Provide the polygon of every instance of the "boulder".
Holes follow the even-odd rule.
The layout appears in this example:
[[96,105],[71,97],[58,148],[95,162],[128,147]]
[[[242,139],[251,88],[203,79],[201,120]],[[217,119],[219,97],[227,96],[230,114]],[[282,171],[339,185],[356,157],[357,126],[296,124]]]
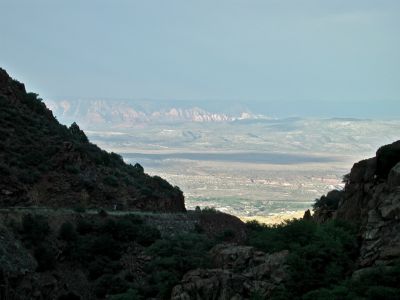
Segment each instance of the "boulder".
[[216,269],[199,269],[191,271],[185,274],[180,284],[173,288],[171,299],[177,300],[196,299],[217,299],[224,300],[228,299],[232,300],[237,299],[250,299],[256,295],[266,299],[277,286],[285,280],[287,274],[285,262],[289,251],[283,251],[271,254],[267,254],[256,250],[252,247],[248,246],[240,246],[233,244],[219,244],[210,251]]
[[361,161],[355,164],[347,178],[345,187],[343,190],[343,198],[340,200],[336,209],[332,205],[330,210],[327,210],[325,206],[315,208],[313,219],[318,222],[325,222],[334,219],[340,219],[355,225],[359,227],[360,245],[360,249],[358,261],[358,267],[363,268],[372,267],[378,265],[389,265],[400,258],[400,213],[400,141],[381,147],[377,152],[376,157]]

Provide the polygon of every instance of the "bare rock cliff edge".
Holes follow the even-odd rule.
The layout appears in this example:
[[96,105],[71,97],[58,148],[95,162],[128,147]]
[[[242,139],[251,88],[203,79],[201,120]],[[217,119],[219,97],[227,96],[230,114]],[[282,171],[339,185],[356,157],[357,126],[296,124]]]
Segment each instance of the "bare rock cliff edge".
[[[331,219],[342,219],[359,227],[361,244],[359,260],[359,268],[365,268],[378,265],[389,265],[400,258],[400,140],[391,144],[381,147],[377,152],[375,157],[355,163],[349,174],[345,176],[346,184],[343,191],[328,194],[324,200],[323,204],[316,208],[313,218],[319,222],[324,222]],[[337,201],[326,201],[329,197],[333,200],[333,195]]]

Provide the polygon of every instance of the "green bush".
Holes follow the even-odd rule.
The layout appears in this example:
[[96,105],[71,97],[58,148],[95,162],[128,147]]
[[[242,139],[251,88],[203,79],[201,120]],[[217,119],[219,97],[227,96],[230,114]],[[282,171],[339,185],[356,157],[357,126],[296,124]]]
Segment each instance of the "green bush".
[[216,240],[220,242],[227,242],[232,241],[235,237],[236,236],[234,231],[231,229],[227,229],[221,232],[221,233],[217,235]]
[[95,281],[94,288],[96,296],[102,299],[104,299],[107,294],[115,294],[124,292],[128,289],[128,285],[126,281],[122,278],[109,274],[105,274],[99,278]]
[[104,256],[96,256],[92,262],[88,265],[89,277],[91,279],[96,279],[105,274],[114,274],[118,272],[122,268],[119,262],[120,261],[114,261]]
[[329,286],[309,292],[303,296],[303,300],[323,300],[327,299],[334,300],[351,300],[355,299],[376,300],[400,300],[400,263],[394,266],[383,268],[377,267],[369,272],[367,272],[355,279],[345,279],[337,285]]
[[38,262],[38,267],[36,271],[41,272],[54,269],[54,268],[56,264],[56,260],[55,251],[51,248],[50,244],[44,243],[43,243],[36,248],[34,252],[34,256],[37,262]]
[[153,258],[147,268],[147,272],[150,276],[149,285],[148,290],[144,292],[148,298],[156,296],[164,299],[169,297],[173,286],[177,284],[183,275],[187,271],[198,268],[205,268],[210,267],[210,260],[208,256],[209,249],[213,246],[212,242],[202,235],[196,234],[183,234],[167,239],[158,240],[146,250]]
[[289,277],[285,284],[285,288],[277,291],[274,299],[285,299],[286,296],[292,299],[299,299],[303,295],[311,291],[336,284],[343,280],[353,269],[358,252],[358,246],[355,232],[352,227],[341,222],[332,222],[320,225],[308,220],[293,220],[280,225],[272,226],[262,225],[256,222],[252,222],[248,223],[249,238],[248,243],[266,252],[274,252],[286,249],[290,251],[287,261]]
[[69,222],[66,222],[62,224],[59,231],[59,237],[64,240],[67,241],[73,241],[77,239],[77,233],[74,226]]
[[205,206],[207,207],[204,207],[201,211],[204,213],[218,213],[218,211],[215,207],[211,207]]
[[2,163],[0,163],[0,175],[3,176],[9,176],[11,174],[10,170],[8,166]]
[[42,101],[44,101],[40,98],[39,98],[38,94],[32,93],[26,93],[22,99],[23,102],[33,111],[38,113],[45,114],[47,109],[45,105]]
[[160,232],[156,228],[152,227],[142,224],[142,220],[130,216],[121,219],[115,220],[109,219],[98,229],[102,232],[110,235],[116,240],[124,242],[135,241],[144,246],[149,246],[161,237]]
[[68,165],[70,164],[66,165],[65,164],[64,168],[66,171],[72,174],[78,174],[80,173],[80,169],[77,166],[73,165]]
[[122,165],[124,163],[123,160],[122,156],[116,153],[112,152],[111,151],[110,156],[111,160],[116,164],[114,165]]
[[27,169],[18,174],[18,179],[22,182],[26,184],[33,184],[39,181],[41,174],[36,170]]
[[155,228],[145,225],[142,220],[135,216],[128,215],[114,219],[106,216],[100,220],[95,220],[91,221],[84,219],[78,220],[76,232],[78,236],[74,244],[71,259],[78,261],[84,264],[88,264],[93,261],[96,256],[102,256],[112,261],[119,259],[126,247],[134,241],[144,246],[149,246],[160,238],[160,232]]
[[22,221],[22,228],[21,232],[23,236],[24,240],[34,245],[36,245],[43,241],[50,232],[50,227],[49,227],[47,218],[41,215],[36,215],[28,214],[23,216]]
[[76,229],[79,234],[84,235],[93,231],[94,230],[94,226],[93,226],[92,222],[89,221],[85,219],[79,219],[77,223],[77,227]]
[[46,161],[46,157],[38,150],[37,150],[32,149],[26,153],[22,158],[22,160],[26,165],[35,167]]
[[144,173],[144,168],[138,163],[136,163],[133,167],[136,172],[137,170],[137,173],[142,174]]
[[133,289],[129,289],[127,292],[119,294],[113,295],[110,298],[110,300],[141,300],[144,298],[140,296],[137,290]]
[[253,246],[265,252],[270,253],[287,249],[291,249],[307,245],[314,236],[318,226],[317,224],[311,221],[301,220],[293,220],[291,221],[287,221],[282,224],[270,226],[260,224],[256,221],[251,221],[247,223],[248,233],[248,244]]
[[104,183],[109,186],[116,187],[119,185],[119,181],[118,180],[115,176],[111,175],[107,176],[103,179],[103,181]]
[[94,256],[98,255],[102,255],[107,257],[111,259],[119,259],[120,255],[121,255],[120,250],[121,245],[120,244],[115,242],[115,241],[112,237],[105,235],[101,235],[93,238],[89,249],[90,253]]

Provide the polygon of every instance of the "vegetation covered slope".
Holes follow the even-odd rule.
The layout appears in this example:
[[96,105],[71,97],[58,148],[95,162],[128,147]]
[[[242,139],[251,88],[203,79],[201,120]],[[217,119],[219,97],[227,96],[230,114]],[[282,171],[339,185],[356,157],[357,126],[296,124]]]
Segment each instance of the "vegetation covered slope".
[[23,84],[11,79],[5,71],[0,68],[0,207],[17,206],[76,207],[97,207],[127,209],[136,209],[166,211],[185,211],[183,194],[178,187],[171,186],[168,182],[157,176],[152,177],[144,173],[143,168],[138,164],[133,166],[125,163],[120,156],[114,153],[108,153],[89,142],[83,131],[74,123],[69,128],[59,123],[50,111],[36,94],[26,92]]
[[249,244],[268,253],[272,253],[284,249],[290,250],[287,259],[287,278],[280,286],[276,287],[270,296],[266,298],[261,297],[253,299],[291,300],[351,300],[355,299],[362,300],[400,300],[400,260],[395,261],[389,266],[382,265],[360,270],[358,264],[360,245],[357,227],[353,224],[338,220],[330,221],[320,224],[312,220],[303,219],[290,221],[283,224],[272,226],[261,225],[255,222],[248,223],[249,231]]
[[[92,212],[81,213],[72,211],[43,209],[1,209],[0,217],[0,299],[58,299],[169,299],[173,287],[178,284],[185,273],[193,269],[212,266],[209,251],[216,243],[223,241],[234,241],[236,235],[232,232],[239,232],[236,222],[226,223],[223,232],[208,232],[211,218],[224,218],[224,214],[205,211],[193,213],[172,214],[129,212],[123,214],[107,213],[102,209],[96,215]],[[228,229],[231,234],[227,235]]]

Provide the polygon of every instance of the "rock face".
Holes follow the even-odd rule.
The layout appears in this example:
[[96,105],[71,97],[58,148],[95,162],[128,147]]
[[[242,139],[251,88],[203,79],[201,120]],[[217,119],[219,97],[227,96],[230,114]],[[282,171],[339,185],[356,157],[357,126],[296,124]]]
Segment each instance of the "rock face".
[[360,229],[361,245],[359,263],[359,268],[364,268],[376,265],[389,265],[395,260],[400,258],[400,141],[381,147],[377,152],[376,157],[361,161],[354,165],[349,176],[343,192],[343,196],[335,210],[330,210],[325,207],[316,208],[314,216],[315,220],[319,221],[323,221],[331,219],[341,219],[357,225]]
[[36,94],[26,92],[24,85],[10,78],[4,70],[0,69],[0,207],[20,206],[71,207],[133,209],[172,212],[185,211],[183,193],[158,176],[152,177],[144,173],[143,169],[138,163],[134,166],[125,164],[121,157],[114,153],[108,153],[89,142],[84,132],[74,122],[69,129],[58,122],[50,111]]
[[180,285],[175,286],[172,291],[171,299],[178,300],[201,299],[218,299],[222,300],[231,299],[250,299],[257,296],[262,299],[266,299],[276,287],[284,281],[286,276],[286,272],[285,261],[289,251],[283,251],[269,255],[256,250],[252,247],[229,244],[219,244],[210,251],[214,263],[215,269],[201,269],[193,270],[184,275]]

